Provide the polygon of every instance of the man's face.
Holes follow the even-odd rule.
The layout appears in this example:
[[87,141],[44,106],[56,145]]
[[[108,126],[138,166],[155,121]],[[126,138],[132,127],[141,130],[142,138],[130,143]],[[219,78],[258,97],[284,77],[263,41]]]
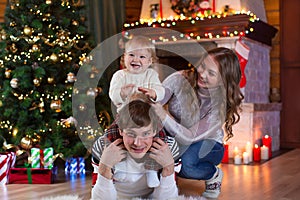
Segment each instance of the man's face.
[[127,149],[129,153],[133,158],[138,159],[143,158],[151,147],[152,145],[154,135],[155,137],[155,133],[153,130],[152,124],[149,125],[149,126],[137,128],[129,128],[125,129],[122,131],[120,131],[120,135],[123,136],[123,140],[125,148]]

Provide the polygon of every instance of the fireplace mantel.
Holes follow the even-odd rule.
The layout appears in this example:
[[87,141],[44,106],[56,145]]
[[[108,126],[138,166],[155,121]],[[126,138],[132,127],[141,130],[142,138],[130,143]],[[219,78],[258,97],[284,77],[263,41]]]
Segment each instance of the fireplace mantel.
[[223,17],[193,18],[182,20],[172,20],[154,21],[150,23],[132,23],[124,25],[124,30],[127,34],[131,34],[132,29],[150,27],[154,27],[154,29],[150,29],[143,34],[149,37],[153,39],[153,40],[157,40],[161,37],[169,37],[168,33],[162,29],[155,29],[155,27],[170,29],[176,31],[185,35],[185,36],[199,40],[199,42],[207,40],[216,40],[224,38],[243,36],[270,46],[272,45],[272,38],[274,37],[278,30],[274,27],[260,20],[246,14],[236,14]]

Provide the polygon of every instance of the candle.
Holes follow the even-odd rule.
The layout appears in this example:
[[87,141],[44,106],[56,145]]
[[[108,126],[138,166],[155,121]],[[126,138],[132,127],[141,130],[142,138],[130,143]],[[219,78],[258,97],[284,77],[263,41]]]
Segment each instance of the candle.
[[272,139],[269,135],[265,135],[262,139],[262,144],[269,148],[269,152],[268,155],[269,153],[269,158],[273,157],[272,156]]
[[243,163],[245,164],[249,164],[249,156],[248,152],[243,152]]
[[239,154],[239,150],[237,146],[235,146],[233,154],[233,158],[234,157],[238,154]]
[[248,141],[246,144],[245,150],[248,154],[249,158],[249,162],[252,162],[253,160],[253,145]]
[[242,159],[240,155],[238,154],[234,156],[234,164],[237,164],[238,165],[242,163]]
[[269,158],[269,148],[267,146],[263,145],[260,150],[261,150],[261,160],[268,160]]
[[228,148],[229,148],[228,144],[224,142],[224,153],[223,158],[221,162],[224,163],[228,163],[229,161],[229,152]]
[[261,157],[260,147],[256,144],[254,145],[253,154],[253,160],[256,162],[260,162],[260,158],[261,160],[260,155]]

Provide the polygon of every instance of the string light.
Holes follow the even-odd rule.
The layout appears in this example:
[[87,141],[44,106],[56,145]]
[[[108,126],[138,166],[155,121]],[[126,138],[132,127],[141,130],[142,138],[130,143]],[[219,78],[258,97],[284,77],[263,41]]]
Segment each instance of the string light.
[[[126,37],[130,38],[130,29],[133,28],[148,27],[159,28],[157,27],[166,28],[172,28],[172,27],[176,28],[181,26],[181,24],[188,22],[192,25],[189,26],[201,26],[201,21],[208,20],[226,18],[235,15],[247,15],[249,18],[249,22],[254,22],[259,20],[253,12],[247,11],[241,10],[243,11],[237,11],[231,14],[227,13],[214,13],[210,15],[206,14],[204,15],[200,13],[195,17],[186,17],[182,15],[175,17],[171,16],[170,18],[158,19],[140,19],[139,23],[137,22],[125,23],[123,27],[125,31],[124,34]],[[255,30],[251,27],[249,28],[244,26],[242,31],[240,26],[239,29],[233,30],[227,31],[229,30],[224,30],[219,33],[213,32],[207,32],[201,35],[197,31],[184,33],[185,34],[180,34],[176,36],[172,36],[171,38],[166,38],[162,37],[152,38],[153,41],[159,42],[176,41],[182,39],[195,39],[199,40],[204,39],[209,39],[225,37],[243,36]]]

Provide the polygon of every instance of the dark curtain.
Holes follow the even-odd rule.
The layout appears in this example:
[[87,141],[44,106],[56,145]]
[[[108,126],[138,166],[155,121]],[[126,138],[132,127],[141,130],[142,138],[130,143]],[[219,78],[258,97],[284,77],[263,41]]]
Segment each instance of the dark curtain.
[[[118,42],[121,37],[122,28],[125,21],[125,0],[84,0],[85,4],[87,8],[87,24],[90,33],[93,38],[96,45],[101,43],[107,39],[111,37],[112,43],[110,47],[109,46],[109,51],[118,52],[124,51],[119,47]],[[109,85],[111,78],[114,72],[118,70],[120,65],[120,58],[118,58],[107,67],[100,79],[98,83],[98,87],[101,87],[104,95],[98,95],[96,99],[96,106],[101,107],[105,107],[104,111],[105,110],[109,112],[113,122],[113,117],[112,113],[115,108],[112,108],[108,95]],[[117,34],[120,35],[117,37],[112,37]],[[96,109],[102,110],[100,107]]]
[[85,4],[87,7],[88,26],[90,32],[93,36],[97,45],[107,38],[119,33],[121,33],[123,24],[125,21],[125,0],[85,0]]

